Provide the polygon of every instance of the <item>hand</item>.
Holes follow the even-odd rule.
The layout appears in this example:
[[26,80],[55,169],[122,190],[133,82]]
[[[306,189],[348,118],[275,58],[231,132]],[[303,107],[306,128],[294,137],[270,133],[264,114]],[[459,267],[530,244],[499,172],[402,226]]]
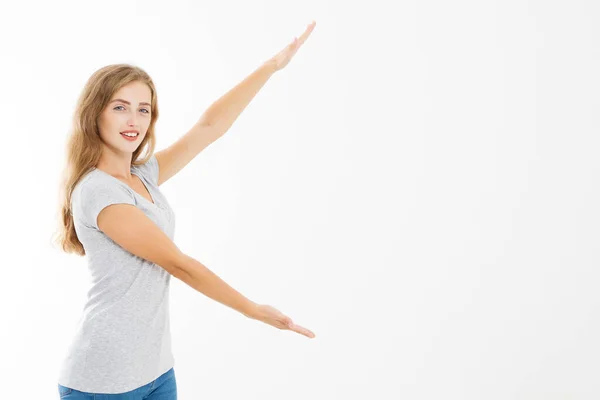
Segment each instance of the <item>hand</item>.
[[314,20],[312,23],[308,25],[304,33],[298,38],[294,37],[294,40],[282,50],[268,61],[273,67],[275,72],[285,67],[300,47],[306,40],[309,36],[317,23]]
[[258,320],[283,330],[291,330],[313,339],[316,335],[311,331],[299,325],[293,323],[291,319],[273,307],[266,305],[257,305],[255,310],[251,318]]

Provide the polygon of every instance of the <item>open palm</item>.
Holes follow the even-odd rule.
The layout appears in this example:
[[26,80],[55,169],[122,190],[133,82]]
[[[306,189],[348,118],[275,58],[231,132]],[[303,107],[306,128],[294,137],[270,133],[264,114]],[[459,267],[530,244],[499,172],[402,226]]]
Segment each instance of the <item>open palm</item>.
[[275,70],[279,70],[285,67],[289,63],[292,58],[307,39],[313,30],[317,22],[313,21],[313,22],[309,24],[303,34],[298,38],[294,37],[294,40],[283,49],[279,53],[272,57],[269,61],[273,63]]
[[258,305],[256,314],[254,318],[260,321],[273,326],[279,329],[286,330],[290,330],[311,338],[315,337],[314,333],[308,329],[294,323],[293,323],[292,319],[282,313],[273,307],[268,305]]

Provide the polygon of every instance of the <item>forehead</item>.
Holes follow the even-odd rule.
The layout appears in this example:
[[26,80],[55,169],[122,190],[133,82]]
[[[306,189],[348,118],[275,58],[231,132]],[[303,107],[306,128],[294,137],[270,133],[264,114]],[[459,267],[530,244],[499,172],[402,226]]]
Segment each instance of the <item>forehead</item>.
[[134,103],[132,104],[137,104],[143,102],[151,103],[151,91],[149,87],[145,84],[141,82],[132,82],[122,87],[113,94],[111,100],[120,98],[129,101]]

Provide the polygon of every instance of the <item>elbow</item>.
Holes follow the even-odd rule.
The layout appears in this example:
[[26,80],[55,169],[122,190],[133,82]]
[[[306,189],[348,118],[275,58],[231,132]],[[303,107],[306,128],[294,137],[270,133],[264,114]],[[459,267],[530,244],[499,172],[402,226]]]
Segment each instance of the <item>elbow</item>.
[[189,263],[188,261],[189,257],[182,252],[178,252],[171,260],[169,264],[168,272],[173,276],[179,279],[182,279],[182,275],[184,274],[188,267]]

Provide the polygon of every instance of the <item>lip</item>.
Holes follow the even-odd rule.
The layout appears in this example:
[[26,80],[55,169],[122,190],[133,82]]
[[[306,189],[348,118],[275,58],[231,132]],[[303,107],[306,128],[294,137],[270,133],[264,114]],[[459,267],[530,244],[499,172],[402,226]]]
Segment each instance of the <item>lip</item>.
[[139,131],[135,130],[125,130],[127,131],[122,131],[119,133],[137,133],[139,136]]
[[130,137],[122,133],[121,132],[121,136],[127,140],[133,142],[138,140],[139,136],[139,134],[132,137]]

